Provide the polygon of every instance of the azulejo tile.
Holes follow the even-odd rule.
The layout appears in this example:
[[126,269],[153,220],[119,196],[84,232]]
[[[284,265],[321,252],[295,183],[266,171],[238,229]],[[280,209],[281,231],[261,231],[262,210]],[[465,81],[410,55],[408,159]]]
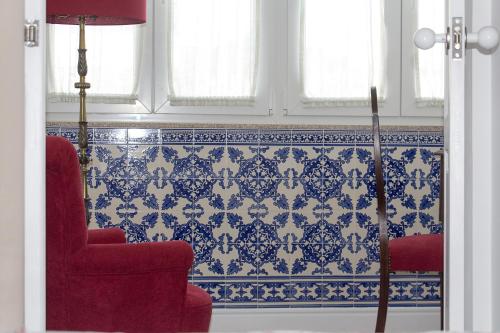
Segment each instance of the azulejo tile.
[[195,145],[214,145],[223,147],[226,143],[226,129],[195,129],[194,132],[194,141],[193,139]]
[[94,144],[127,144],[127,129],[107,128],[94,128]]
[[356,142],[356,134],[354,130],[324,130],[324,145],[327,146],[333,145],[346,146],[354,146]]
[[430,131],[428,132],[419,132],[419,147],[443,147],[444,143],[444,135],[442,131]]
[[292,146],[306,146],[310,145],[315,146],[322,146],[324,141],[323,130],[292,130]]
[[61,136],[61,128],[59,127],[47,127],[46,130],[46,135],[51,136]]
[[61,136],[67,139],[73,144],[78,144],[78,137],[79,129],[77,128],[61,128],[60,131],[60,136]]
[[419,155],[418,147],[409,147],[407,146],[403,147],[389,146],[383,152],[385,178],[414,179],[421,178],[423,175],[422,166],[423,162]]
[[144,144],[153,145],[157,145],[161,143],[160,130],[156,129],[141,129],[133,128],[134,129],[128,129],[128,134],[127,140],[128,144],[139,145]]
[[356,146],[369,146],[373,147],[373,135],[371,130],[356,130]]
[[[129,243],[178,239],[186,241],[193,247],[195,258],[190,277],[192,281],[208,291],[213,296],[215,307],[253,308],[262,307],[328,307],[377,306],[379,258],[378,227],[371,130],[294,130],[270,129],[159,129],[89,128],[92,140],[89,150],[92,158],[89,173],[92,227],[103,228],[117,226],[125,230]],[[383,131],[386,190],[391,237],[420,233],[439,232],[438,210],[439,192],[439,162],[433,154],[442,144],[442,132]],[[405,272],[391,275],[391,306],[436,306],[439,302],[439,279],[434,275],[411,275]],[[46,133],[68,137],[76,145],[78,128],[49,127]]]
[[263,279],[265,280],[259,280],[258,291],[258,307],[265,307],[266,304],[280,304],[285,307],[288,302],[287,297],[289,293],[289,281],[285,280]]
[[226,307],[232,307],[245,306],[256,307],[258,300],[258,284],[256,280],[242,280],[238,279],[230,280],[228,279],[226,283]]
[[226,284],[224,280],[220,281],[221,280],[199,279],[194,279],[193,281],[194,285],[198,286],[208,292],[211,297],[215,307],[219,307],[218,304],[224,304],[226,300]]
[[317,303],[320,307],[323,300],[323,296],[325,292],[324,287],[321,280],[315,279],[307,279],[296,280],[292,280],[287,291],[287,298],[290,303]]
[[262,129],[259,133],[259,145],[264,146],[290,146],[292,141],[292,130],[272,130]]
[[228,129],[226,133],[227,137],[227,145],[253,145],[258,146],[259,140],[259,129]]
[[389,146],[407,146],[414,147],[418,146],[419,140],[419,133],[415,131],[406,131],[396,132],[390,131],[392,132],[387,132],[387,136],[386,143]]
[[175,145],[189,145],[193,144],[194,140],[194,129],[161,129],[160,134],[161,132],[161,138],[162,144]]
[[353,286],[351,280],[341,279],[332,279],[324,278],[321,284],[321,294],[322,292],[321,298],[323,302],[322,306],[328,306],[334,304],[340,304],[346,306],[353,306],[354,297],[353,296]]

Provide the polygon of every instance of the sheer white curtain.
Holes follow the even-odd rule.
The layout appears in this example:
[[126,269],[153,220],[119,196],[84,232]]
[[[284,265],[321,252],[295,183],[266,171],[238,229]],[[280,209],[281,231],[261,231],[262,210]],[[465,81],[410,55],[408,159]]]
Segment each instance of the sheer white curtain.
[[169,74],[169,99],[171,105],[252,105],[255,99],[259,27],[258,21],[259,13],[259,0],[170,0],[168,11],[169,29],[167,36],[167,51]]
[[[415,47],[417,53],[415,57],[415,79],[416,97],[417,105],[421,107],[434,106],[442,106],[444,103],[444,63],[445,59],[444,54],[444,44],[437,44],[429,50],[420,50]],[[446,28],[445,21],[445,0],[417,0],[417,29],[425,27],[433,29],[436,33],[440,33],[444,32]]]
[[301,72],[303,91],[303,101],[306,105],[315,106],[349,106],[368,105],[370,87],[375,85],[378,89],[380,99],[385,98],[385,73],[386,51],[384,15],[384,0],[302,0],[301,35]]
[[[88,69],[87,82],[91,83],[91,88],[87,90],[89,102],[104,103],[135,103],[137,96],[138,81],[142,48],[142,27],[135,25],[125,26],[86,26],[86,42]],[[49,101],[60,102],[70,102],[78,100],[78,90],[74,88],[74,83],[79,80],[77,69],[79,36],[79,27],[75,25],[58,25],[48,24],[48,95]]]

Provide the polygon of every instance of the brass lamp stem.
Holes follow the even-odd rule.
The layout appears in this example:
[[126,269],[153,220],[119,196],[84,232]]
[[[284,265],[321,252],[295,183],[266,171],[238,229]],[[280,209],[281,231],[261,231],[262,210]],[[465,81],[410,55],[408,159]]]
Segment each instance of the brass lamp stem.
[[78,62],[78,73],[80,77],[80,81],[75,83],[75,88],[80,89],[79,94],[80,109],[79,114],[79,126],[78,143],[80,150],[79,162],[80,162],[83,187],[83,196],[85,204],[87,226],[90,222],[90,215],[89,211],[90,207],[90,198],[88,194],[87,176],[88,166],[90,160],[87,154],[88,144],[88,132],[86,114],[86,89],[90,88],[90,83],[85,82],[85,78],[87,74],[87,67],[85,41],[85,16],[79,16],[79,47],[78,51],[79,55]]

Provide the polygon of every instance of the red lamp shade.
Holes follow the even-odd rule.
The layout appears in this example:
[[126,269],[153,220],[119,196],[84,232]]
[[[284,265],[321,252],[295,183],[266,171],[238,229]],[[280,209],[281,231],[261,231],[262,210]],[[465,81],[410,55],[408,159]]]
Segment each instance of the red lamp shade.
[[87,17],[85,25],[120,25],[141,24],[146,22],[146,0],[47,0],[46,5],[47,9],[47,23],[60,24],[73,24],[78,25],[80,16]]

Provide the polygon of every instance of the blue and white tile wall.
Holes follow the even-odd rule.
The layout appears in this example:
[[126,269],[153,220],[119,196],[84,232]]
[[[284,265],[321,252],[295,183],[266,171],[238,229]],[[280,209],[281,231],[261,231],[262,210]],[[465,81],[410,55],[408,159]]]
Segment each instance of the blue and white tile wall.
[[[88,179],[92,204],[92,229],[118,226],[126,231],[128,242],[144,242],[180,239],[190,242],[196,255],[191,280],[212,294],[215,307],[229,308],[244,307],[356,307],[377,306],[378,286],[378,248],[372,137],[369,130],[207,129],[173,129],[91,128],[89,132],[92,161]],[[439,162],[433,154],[443,146],[443,137],[440,131],[419,132],[407,130],[383,132],[386,190],[388,197],[389,231],[392,237],[422,233],[438,233],[442,229],[438,218],[439,194]],[[434,274],[407,273],[392,276],[391,306],[439,306],[439,277]],[[48,127],[47,134],[67,137],[76,145],[78,128]]]

